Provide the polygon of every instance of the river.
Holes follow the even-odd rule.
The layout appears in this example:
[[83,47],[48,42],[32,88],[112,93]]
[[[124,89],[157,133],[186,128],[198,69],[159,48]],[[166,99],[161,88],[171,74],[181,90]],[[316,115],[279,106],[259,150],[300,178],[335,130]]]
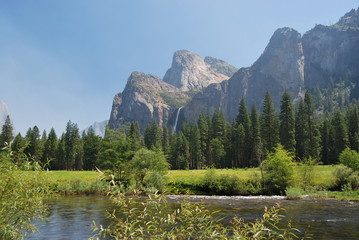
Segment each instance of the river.
[[[313,239],[327,239],[325,240],[338,239],[355,240],[359,239],[359,202],[354,202],[330,200],[286,200],[281,197],[265,197],[261,198],[257,197],[210,197],[194,196],[189,199],[195,201],[202,200],[215,210],[221,210],[219,214],[228,219],[238,216],[247,220],[254,220],[262,215],[264,206],[272,206],[278,203],[286,210],[282,214],[288,218],[292,219],[293,226],[305,232],[312,234]],[[105,210],[111,210],[115,207],[109,200],[104,197],[94,196],[67,196],[49,200],[50,214],[47,221],[36,224],[40,232],[30,234],[26,239],[38,240],[47,239],[58,240],[63,239],[72,240],[79,240],[86,239],[93,235],[91,231],[91,226],[93,220],[100,224],[106,225],[106,220],[104,217]],[[180,200],[178,196],[169,196],[169,202],[177,202]]]

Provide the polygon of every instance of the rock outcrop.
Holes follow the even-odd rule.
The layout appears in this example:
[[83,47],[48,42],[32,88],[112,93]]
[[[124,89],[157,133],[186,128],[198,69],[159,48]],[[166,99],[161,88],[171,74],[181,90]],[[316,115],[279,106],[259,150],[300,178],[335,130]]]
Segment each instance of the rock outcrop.
[[[207,86],[212,83],[218,83],[229,78],[230,76],[225,75],[217,71],[217,69],[212,67],[215,64],[209,64],[204,61],[201,57],[195,54],[185,50],[182,50],[175,52],[172,63],[171,68],[167,70],[163,80],[164,81],[184,91],[196,91],[201,90]],[[219,63],[218,66],[221,66]],[[224,66],[223,62],[222,66]]]
[[305,85],[307,89],[325,88],[330,85],[334,85],[342,81],[350,81],[358,85],[359,81],[359,15],[359,9],[357,10],[352,10],[339,20],[337,24],[330,26],[317,25],[311,30],[304,34],[302,39],[305,59]]
[[143,133],[146,126],[150,124],[154,121],[158,123],[161,126],[167,123],[171,114],[177,109],[176,105],[180,101],[184,101],[183,104],[189,100],[189,96],[177,88],[163,81],[158,77],[151,75],[137,72],[133,72],[129,78],[126,86],[123,92],[115,96],[112,109],[109,125],[109,129],[117,129],[122,127],[126,128],[130,122],[138,122]]
[[299,97],[303,94],[304,80],[304,59],[300,33],[290,28],[282,28],[275,32],[264,52],[256,62],[250,68],[242,68],[237,72],[227,81],[217,84],[212,84],[203,91],[195,96],[182,111],[182,116],[181,120],[192,122],[196,121],[201,112],[212,115],[216,109],[221,109],[228,121],[234,120],[238,112],[239,101],[242,97],[246,99],[248,106],[255,104],[259,107],[266,91],[270,92],[275,103],[279,105],[281,94],[286,90],[290,92],[294,97]]
[[109,125],[111,129],[116,129],[132,121],[139,122],[143,132],[146,125],[155,120],[160,125],[173,125],[176,118],[177,108],[182,107],[178,120],[178,127],[184,121],[195,122],[201,113],[212,115],[216,109],[221,109],[228,121],[233,121],[237,115],[240,98],[245,98],[249,108],[254,103],[260,108],[266,91],[270,91],[275,105],[279,108],[281,96],[284,91],[289,91],[294,101],[303,97],[305,90],[313,90],[317,88],[324,88],[343,82],[348,82],[356,87],[352,90],[353,97],[359,98],[359,9],[350,11],[335,24],[331,26],[318,25],[303,35],[290,28],[282,28],[275,31],[262,55],[251,67],[237,69],[221,60],[209,57],[203,59],[197,55],[184,50],[178,51],[174,54],[171,68],[166,73],[162,82],[160,78],[145,74],[133,73],[129,79],[126,88],[122,93],[115,96]]
[[[163,81],[158,77],[147,74],[136,72],[132,73],[123,92],[118,94],[114,98],[109,123],[109,129],[127,128],[129,123],[135,121],[139,123],[142,132],[144,132],[146,126],[154,121],[161,126],[166,125],[173,125],[176,119],[175,113],[178,108],[185,106],[194,94],[210,84],[220,82],[228,78],[231,73],[235,72],[236,68],[221,60],[207,57],[208,64],[203,59],[197,55],[188,51],[182,50],[176,52],[173,57],[172,67],[167,72]],[[221,70],[224,74],[220,73]]]
[[274,33],[266,49],[257,61],[250,68],[242,68],[229,79],[218,84],[212,84],[194,97],[181,112],[180,121],[195,122],[201,112],[211,115],[216,109],[220,109],[229,121],[233,121],[238,113],[239,102],[242,97],[246,99],[248,107],[254,104],[261,106],[266,90],[271,93],[275,105],[279,107],[282,93],[286,90],[290,92],[292,97],[295,101],[302,97],[307,89],[313,91],[317,88],[324,88],[345,81],[353,83],[356,87],[352,92],[353,97],[359,98],[359,9],[351,11],[341,18],[337,24],[330,26],[319,25],[301,36],[298,32],[290,28],[281,28]]

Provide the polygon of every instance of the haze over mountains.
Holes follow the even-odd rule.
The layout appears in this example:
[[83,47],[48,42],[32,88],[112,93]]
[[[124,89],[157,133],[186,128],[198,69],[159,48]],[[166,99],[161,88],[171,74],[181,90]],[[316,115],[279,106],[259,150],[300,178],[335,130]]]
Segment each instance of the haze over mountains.
[[10,117],[10,112],[7,105],[6,104],[6,103],[1,100],[0,101],[0,127],[2,127],[2,126],[5,122],[6,118],[9,114]]
[[171,67],[165,74],[163,79],[147,74],[136,72],[132,73],[123,92],[116,95],[114,99],[109,124],[110,129],[126,128],[129,122],[138,121],[142,131],[149,124],[155,121],[161,126],[174,124],[176,116],[180,108],[179,124],[184,121],[193,122],[197,120],[200,113],[212,115],[216,109],[221,109],[228,121],[232,121],[237,114],[239,102],[242,97],[246,99],[248,106],[255,104],[259,107],[266,91],[271,92],[275,105],[279,106],[280,97],[286,89],[290,93],[294,102],[303,96],[306,90],[315,91],[322,91],[323,99],[327,98],[325,89],[333,89],[342,84],[349,89],[350,99],[359,98],[359,8],[346,13],[336,24],[329,26],[318,25],[303,35],[293,29],[287,27],[276,30],[263,53],[253,65],[239,70],[224,61],[209,57],[203,58],[189,51],[181,50],[174,53]]

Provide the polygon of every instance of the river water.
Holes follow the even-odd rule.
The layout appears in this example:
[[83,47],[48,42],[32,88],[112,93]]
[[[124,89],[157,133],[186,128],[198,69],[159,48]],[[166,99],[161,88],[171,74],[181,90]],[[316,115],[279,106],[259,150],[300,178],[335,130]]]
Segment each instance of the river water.
[[[313,239],[322,239],[331,240],[338,239],[355,240],[359,239],[359,202],[354,202],[330,200],[286,200],[281,197],[214,197],[192,196],[189,200],[198,201],[203,201],[215,210],[220,210],[220,215],[225,218],[232,219],[235,215],[250,221],[260,217],[263,213],[264,206],[272,206],[278,203],[286,210],[282,214],[291,219],[293,227],[297,228],[304,232],[312,234]],[[60,240],[64,239],[69,240],[80,240],[90,238],[93,234],[91,229],[92,221],[96,221],[97,224],[106,225],[105,212],[114,209],[114,205],[105,197],[91,196],[70,196],[68,197],[61,197],[49,200],[50,214],[47,221],[37,224],[40,232],[30,234],[26,239],[40,240],[45,239]],[[174,203],[180,201],[179,196],[169,196],[169,201]]]

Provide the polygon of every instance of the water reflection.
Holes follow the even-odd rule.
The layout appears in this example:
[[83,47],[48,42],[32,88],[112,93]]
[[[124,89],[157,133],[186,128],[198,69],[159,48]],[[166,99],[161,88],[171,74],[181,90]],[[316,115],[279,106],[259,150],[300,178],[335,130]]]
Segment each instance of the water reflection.
[[104,216],[105,212],[114,208],[110,201],[104,197],[88,196],[69,196],[65,197],[60,197],[49,200],[48,203],[50,210],[50,214],[47,221],[42,223],[38,223],[37,226],[41,232],[35,233],[31,233],[26,239],[46,240],[51,239],[55,240],[66,239],[73,239],[78,240],[83,239],[87,239],[93,235],[91,227],[94,220],[99,224],[106,225],[106,220]]
[[[359,239],[359,202],[343,202],[332,200],[286,200],[282,198],[253,198],[231,197],[191,197],[190,201],[199,201],[204,200],[207,205],[214,210],[220,210],[220,216],[228,220],[238,216],[248,221],[251,221],[262,216],[264,206],[272,206],[278,203],[287,211],[282,213],[292,220],[293,226],[309,233],[313,234],[313,239],[324,239],[328,240],[335,239]],[[108,210],[114,209],[114,205],[104,197],[87,196],[70,196],[49,200],[50,214],[48,221],[43,223],[37,224],[41,232],[32,234],[27,239],[51,239],[55,240],[62,239],[86,239],[93,235],[91,231],[91,226],[93,219],[99,224],[106,224],[106,219],[104,219],[104,213]],[[169,202],[172,208],[182,199],[177,196],[169,196]]]

